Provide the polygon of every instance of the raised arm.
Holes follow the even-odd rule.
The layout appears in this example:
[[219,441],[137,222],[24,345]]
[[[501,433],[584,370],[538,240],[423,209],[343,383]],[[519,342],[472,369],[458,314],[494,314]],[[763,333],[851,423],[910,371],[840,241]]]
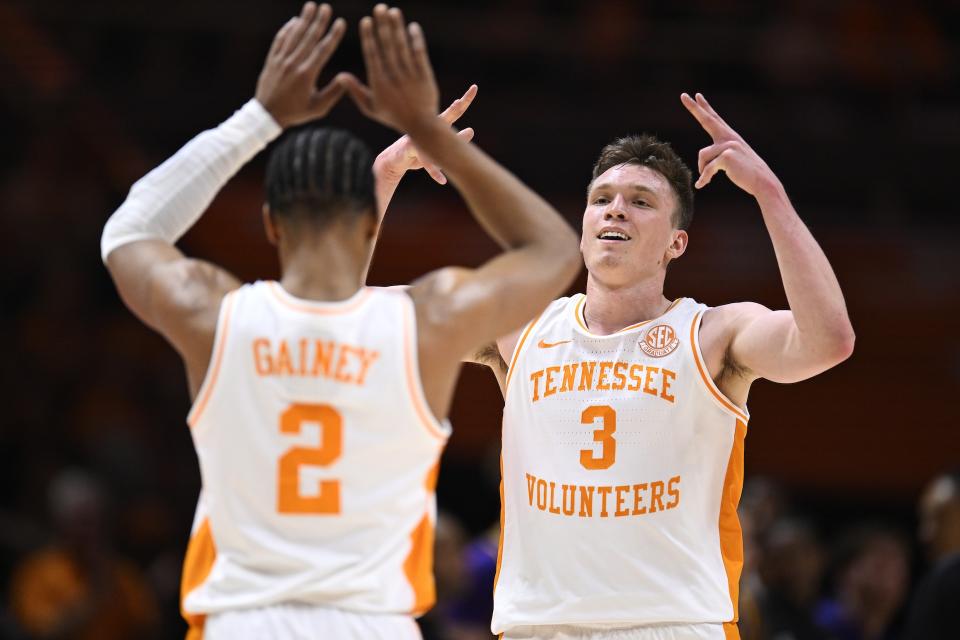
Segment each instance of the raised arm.
[[328,112],[343,93],[343,87],[337,80],[317,91],[316,78],[338,44],[346,28],[341,18],[330,27],[331,7],[309,3],[276,34],[257,84],[256,97],[220,126],[201,133],[161,165],[135,183],[125,201],[105,224],[100,251],[123,301],[138,318],[163,335],[178,350],[186,362],[192,392],[198,387],[209,361],[220,304],[225,294],[240,285],[238,280],[226,271],[209,263],[187,258],[174,244],[199,219],[216,194],[240,168],[281,132],[282,128],[320,117]]
[[700,93],[694,99],[684,93],[681,98],[684,105],[712,138],[712,144],[700,151],[698,162],[700,174],[695,186],[700,189],[707,185],[718,171],[724,171],[731,181],[756,199],[774,248],[790,310],[772,311],[758,304],[740,303],[712,310],[712,331],[720,333],[733,366],[747,379],[761,377],[777,382],[795,382],[811,377],[836,365],[852,355],[854,335],[838,281],[823,251],[792,206],[781,182],[752,148],[716,112]]
[[[379,154],[375,160],[373,168],[375,182],[378,224],[382,222],[393,195],[403,176],[409,171],[423,169],[439,184],[444,185],[447,181],[440,168],[422,159],[418,150],[408,135],[403,135]],[[451,105],[437,116],[440,121],[453,125],[466,111],[472,103],[477,94],[478,89],[476,85],[471,85],[461,98],[456,99]],[[355,77],[347,73],[342,73],[339,77],[347,91],[363,96],[364,87]],[[468,126],[457,134],[467,142],[473,140],[474,130]],[[372,246],[366,269],[363,275],[365,282],[380,234],[378,226],[378,236]]]
[[408,134],[428,161],[440,166],[465,199],[475,219],[505,250],[478,269],[448,268],[430,274],[410,287],[410,294],[416,304],[420,343],[420,368],[428,401],[437,415],[445,415],[462,356],[506,334],[532,318],[571,283],[580,267],[577,237],[557,211],[474,145],[468,144],[435,117],[438,93],[421,28],[415,23],[406,28],[401,12],[378,4],[372,18],[364,18],[359,26],[370,88],[351,93],[359,108],[372,118]]

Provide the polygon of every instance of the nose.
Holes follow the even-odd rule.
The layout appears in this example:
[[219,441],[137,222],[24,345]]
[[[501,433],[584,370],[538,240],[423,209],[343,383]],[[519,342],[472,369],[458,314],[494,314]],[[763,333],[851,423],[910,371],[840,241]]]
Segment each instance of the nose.
[[609,220],[616,219],[622,221],[626,219],[625,210],[625,202],[623,198],[620,194],[617,194],[610,203],[609,203],[604,212],[604,220]]

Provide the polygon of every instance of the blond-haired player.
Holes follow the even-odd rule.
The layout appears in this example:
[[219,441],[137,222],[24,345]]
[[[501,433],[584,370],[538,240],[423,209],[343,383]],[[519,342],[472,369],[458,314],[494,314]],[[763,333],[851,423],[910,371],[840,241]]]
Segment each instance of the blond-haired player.
[[742,561],[742,541],[736,513],[743,477],[743,448],[749,416],[745,405],[752,382],[761,378],[783,383],[801,381],[837,365],[852,353],[854,338],[841,290],[826,257],[793,208],[780,181],[751,147],[718,115],[702,95],[682,95],[682,102],[713,140],[699,155],[697,188],[705,187],[719,170],[756,199],[776,253],[790,309],[774,311],[749,301],[710,308],[689,298],[666,299],[663,287],[669,263],[685,253],[694,205],[690,171],[670,146],[650,136],[630,136],[605,146],[594,168],[582,224],[581,250],[589,274],[586,293],[554,301],[525,328],[476,353],[475,360],[492,366],[505,396],[502,459],[502,527],[492,630],[505,638],[655,640],[737,638],[737,587]]
[[[380,5],[359,26],[370,87],[343,74],[319,91],[315,81],[345,32],[342,18],[330,24],[331,8],[310,3],[277,34],[257,84],[256,97],[217,128],[204,132],[137,183],[103,230],[102,255],[124,301],[139,318],[166,337],[183,358],[194,403],[188,419],[200,462],[203,490],[184,571],[183,608],[194,638],[418,638],[412,616],[432,605],[432,526],[436,464],[450,429],[446,417],[462,355],[522,324],[569,284],[578,269],[575,235],[550,206],[437,117],[437,89],[419,25],[406,25],[399,11]],[[378,223],[372,158],[363,143],[345,131],[305,124],[279,140],[268,163],[264,220],[268,239],[278,247],[282,279],[244,285],[220,267],[185,257],[173,244],[196,221],[223,183],[282,130],[324,116],[348,87],[367,115],[402,132],[452,179],[476,218],[505,247],[502,253],[478,269],[445,269],[431,273],[404,290],[367,288],[363,281]]]

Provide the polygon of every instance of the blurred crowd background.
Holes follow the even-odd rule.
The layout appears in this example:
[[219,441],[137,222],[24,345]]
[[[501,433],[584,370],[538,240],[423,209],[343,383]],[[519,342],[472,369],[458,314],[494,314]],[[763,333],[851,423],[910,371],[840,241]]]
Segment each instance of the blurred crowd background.
[[[960,507],[960,337],[960,259],[956,199],[960,121],[960,3],[875,0],[624,2],[557,0],[479,0],[469,3],[405,2],[406,16],[423,24],[445,103],[477,82],[480,96],[460,124],[476,128],[476,142],[543,194],[578,227],[591,166],[601,147],[615,136],[647,130],[671,141],[690,164],[709,140],[679,103],[680,91],[701,91],[776,171],[837,270],[859,339],[853,359],[813,381],[787,386],[759,382],[752,392],[742,516],[747,562],[741,587],[741,628],[745,640],[929,638],[910,625],[911,609],[959,599]],[[184,419],[189,405],[182,367],[173,351],[123,309],[98,258],[101,227],[133,182],[198,132],[223,120],[250,97],[272,34],[299,6],[288,1],[1,0],[0,5],[0,238],[0,324],[7,346],[0,363],[4,413],[0,425],[0,638],[176,638],[185,630],[178,611],[179,573],[199,486],[197,465]],[[472,367],[461,378],[438,489],[437,570],[438,606],[421,621],[427,640],[487,638],[498,523],[500,393],[488,372]],[[670,270],[666,293],[715,304],[748,299],[779,308],[786,305],[770,244],[753,201],[722,178],[699,194],[688,253]],[[372,284],[400,284],[443,264],[477,265],[494,250],[453,191],[410,174],[393,200],[371,275]],[[260,229],[262,157],[240,172],[182,244],[186,252],[221,263],[245,279],[275,277],[278,268]],[[397,135],[366,121],[345,101],[328,117],[382,149]],[[362,73],[358,39],[353,27],[328,68]],[[352,0],[333,5],[353,26],[373,5]]]

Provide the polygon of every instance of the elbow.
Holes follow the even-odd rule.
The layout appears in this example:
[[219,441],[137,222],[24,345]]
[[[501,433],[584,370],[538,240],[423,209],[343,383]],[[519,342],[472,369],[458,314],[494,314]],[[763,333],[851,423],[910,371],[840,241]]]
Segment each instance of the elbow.
[[842,326],[833,331],[829,339],[827,352],[832,367],[850,358],[854,351],[856,337],[851,325],[847,322]]

